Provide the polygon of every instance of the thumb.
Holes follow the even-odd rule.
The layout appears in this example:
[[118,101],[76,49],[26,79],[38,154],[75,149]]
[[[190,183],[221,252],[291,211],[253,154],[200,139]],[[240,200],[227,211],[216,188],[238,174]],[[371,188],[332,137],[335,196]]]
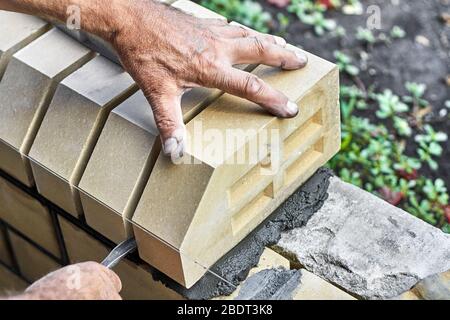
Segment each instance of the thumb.
[[177,160],[183,156],[185,151],[186,137],[186,132],[181,109],[181,93],[177,92],[172,93],[156,94],[150,93],[147,97],[150,103],[154,116],[157,127],[159,131],[162,144],[163,153],[167,156],[171,156],[172,160]]

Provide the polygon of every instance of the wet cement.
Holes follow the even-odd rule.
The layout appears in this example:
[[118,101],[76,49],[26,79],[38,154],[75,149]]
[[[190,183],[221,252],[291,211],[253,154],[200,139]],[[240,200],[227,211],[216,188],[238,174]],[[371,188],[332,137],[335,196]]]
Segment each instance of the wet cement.
[[221,259],[190,289],[185,288],[154,268],[151,272],[154,279],[163,283],[170,288],[179,293],[188,299],[198,300],[230,295],[242,281],[246,279],[250,270],[256,266],[265,248],[275,244],[279,241],[282,232],[305,225],[312,215],[321,208],[328,195],[329,179],[332,175],[332,171],[321,167],[314,175],[269,216],[263,223]]
[[294,295],[299,287],[301,282],[301,270],[287,270],[281,267],[280,268],[263,270],[251,276],[243,283],[236,300],[292,300]]

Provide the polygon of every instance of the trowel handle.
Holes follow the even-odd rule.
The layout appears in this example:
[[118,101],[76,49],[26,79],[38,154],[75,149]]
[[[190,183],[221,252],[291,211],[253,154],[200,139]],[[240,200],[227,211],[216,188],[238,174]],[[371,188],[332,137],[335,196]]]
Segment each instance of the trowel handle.
[[134,251],[137,247],[136,241],[134,237],[133,237],[124,241],[115,247],[109,254],[101,263],[104,266],[110,269],[111,269],[117,265],[122,259],[130,253]]

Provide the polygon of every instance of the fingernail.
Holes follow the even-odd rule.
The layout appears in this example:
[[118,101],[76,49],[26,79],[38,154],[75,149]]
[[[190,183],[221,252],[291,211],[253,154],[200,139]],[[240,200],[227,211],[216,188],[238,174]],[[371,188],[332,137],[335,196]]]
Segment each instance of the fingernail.
[[179,128],[172,133],[172,137],[171,137],[167,139],[166,140],[163,145],[163,151],[166,156],[170,156],[173,162],[175,163],[184,156],[185,150],[185,132],[184,128]]
[[278,36],[274,36],[276,44],[281,46],[284,47],[288,44],[287,43],[286,40]]
[[290,116],[294,117],[299,113],[299,109],[297,104],[291,101],[290,100],[287,104],[287,110]]
[[164,142],[163,151],[165,155],[170,155],[175,151],[178,146],[178,143],[176,139],[174,138],[169,138]]
[[307,56],[301,51],[297,50],[296,49],[295,54],[299,62],[301,67],[305,66],[307,64],[308,60]]

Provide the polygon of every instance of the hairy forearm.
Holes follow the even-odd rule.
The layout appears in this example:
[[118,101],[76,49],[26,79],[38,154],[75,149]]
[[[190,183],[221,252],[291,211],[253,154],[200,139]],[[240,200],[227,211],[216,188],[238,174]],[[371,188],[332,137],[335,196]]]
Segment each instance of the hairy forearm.
[[135,10],[137,3],[144,1],[146,2],[145,6],[146,10],[153,7],[156,11],[159,4],[151,0],[0,0],[0,9],[5,10],[19,12],[42,17],[48,20],[57,21],[65,23],[69,17],[73,13],[70,9],[74,6],[79,8],[80,16],[80,26],[82,30],[98,35],[108,41],[112,41],[115,34],[131,20],[134,14],[131,9]]

